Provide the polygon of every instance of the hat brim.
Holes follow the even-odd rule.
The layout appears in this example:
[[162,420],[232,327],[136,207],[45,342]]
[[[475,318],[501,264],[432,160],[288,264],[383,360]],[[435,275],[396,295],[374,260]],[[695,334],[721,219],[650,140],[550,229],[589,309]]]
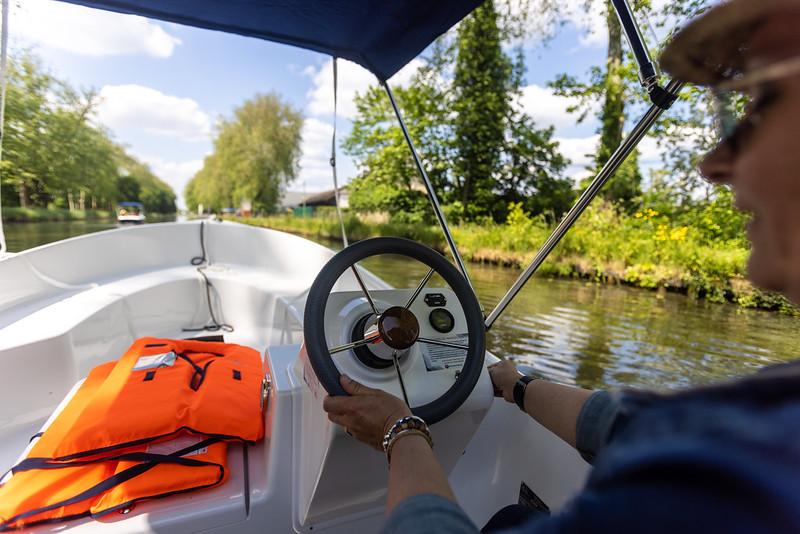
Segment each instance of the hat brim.
[[700,85],[712,85],[726,79],[734,77],[742,71],[748,38],[768,17],[778,11],[789,9],[800,10],[800,0],[732,0],[712,8],[679,31],[664,49],[660,59],[662,69],[678,79]]

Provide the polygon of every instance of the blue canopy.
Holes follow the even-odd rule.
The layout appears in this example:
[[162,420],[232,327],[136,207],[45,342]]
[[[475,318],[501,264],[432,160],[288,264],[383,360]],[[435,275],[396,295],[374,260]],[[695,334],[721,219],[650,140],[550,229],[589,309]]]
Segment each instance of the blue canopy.
[[478,6],[483,0],[61,0],[76,4],[232,33],[288,44],[351,60],[370,70],[381,80],[387,80],[438,37]]

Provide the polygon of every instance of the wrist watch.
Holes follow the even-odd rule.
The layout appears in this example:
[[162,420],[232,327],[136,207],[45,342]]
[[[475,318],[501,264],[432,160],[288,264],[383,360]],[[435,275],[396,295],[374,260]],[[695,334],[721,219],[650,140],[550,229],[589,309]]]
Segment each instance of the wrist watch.
[[525,411],[524,401],[526,389],[529,383],[539,378],[538,377],[528,376],[521,376],[515,384],[513,390],[513,397],[515,402],[519,408],[523,411]]

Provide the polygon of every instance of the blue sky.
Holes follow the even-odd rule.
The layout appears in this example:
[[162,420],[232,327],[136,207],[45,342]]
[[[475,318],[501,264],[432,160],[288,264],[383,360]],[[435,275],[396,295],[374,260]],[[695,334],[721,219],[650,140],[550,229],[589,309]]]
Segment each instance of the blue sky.
[[[11,9],[10,26],[12,50],[30,46],[52,72],[77,87],[95,88],[103,98],[93,119],[109,128],[117,141],[127,146],[132,154],[145,162],[180,195],[188,179],[201,168],[203,158],[211,152],[215,123],[256,93],[276,92],[305,114],[300,176],[288,189],[314,191],[332,188],[328,162],[332,129],[332,70],[329,56],[254,39],[80,7],[51,0],[25,0]],[[595,147],[597,123],[593,118],[581,125],[575,125],[575,117],[566,112],[569,100],[554,96],[546,86],[560,71],[583,76],[590,66],[604,62],[605,38],[601,13],[583,13],[580,0],[568,0],[575,7],[569,21],[546,46],[533,39],[525,44],[527,76],[521,106],[541,125],[554,125],[563,153],[573,162],[567,172],[577,179],[584,176],[588,153]],[[374,76],[352,63],[342,62],[339,71],[340,108],[338,140],[346,137],[354,111],[352,96],[374,82]],[[346,181],[357,172],[352,161],[341,153],[338,158],[340,180]],[[644,166],[654,166],[658,158],[655,143],[646,140],[642,147]],[[419,64],[418,58],[397,74],[390,83],[403,85]]]

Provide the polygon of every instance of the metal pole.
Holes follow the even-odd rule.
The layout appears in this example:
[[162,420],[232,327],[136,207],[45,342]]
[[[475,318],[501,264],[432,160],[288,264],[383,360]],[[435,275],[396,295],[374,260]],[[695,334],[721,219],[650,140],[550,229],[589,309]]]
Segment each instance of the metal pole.
[[[485,325],[488,331],[499,316],[516,296],[596,196],[602,187],[613,175],[619,167],[636,147],[665,109],[653,104],[613,154],[608,161],[541,247],[530,264],[518,278],[486,319]],[[672,79],[664,90],[676,96],[685,83]]]
[[625,32],[629,44],[639,67],[639,76],[641,84],[649,90],[657,82],[658,74],[657,70],[651,58],[645,41],[634,16],[628,0],[612,0],[612,3],[622,27]]
[[417,152],[409,133],[405,125],[400,111],[393,94],[387,82],[383,81],[383,85],[391,103],[406,141],[419,171],[441,228],[444,234],[457,266],[470,286],[477,299],[477,294],[470,279],[465,265],[458,250],[449,228],[435,192],[420,157]]
[[[2,0],[2,20],[1,24],[2,32],[2,36],[0,36],[0,163],[2,160],[2,150],[5,120],[5,113],[7,82],[7,64],[9,1],[7,0]],[[0,202],[0,254],[7,252],[7,245],[3,228],[2,219],[2,207]],[[0,183],[2,180],[2,176],[0,176]]]

